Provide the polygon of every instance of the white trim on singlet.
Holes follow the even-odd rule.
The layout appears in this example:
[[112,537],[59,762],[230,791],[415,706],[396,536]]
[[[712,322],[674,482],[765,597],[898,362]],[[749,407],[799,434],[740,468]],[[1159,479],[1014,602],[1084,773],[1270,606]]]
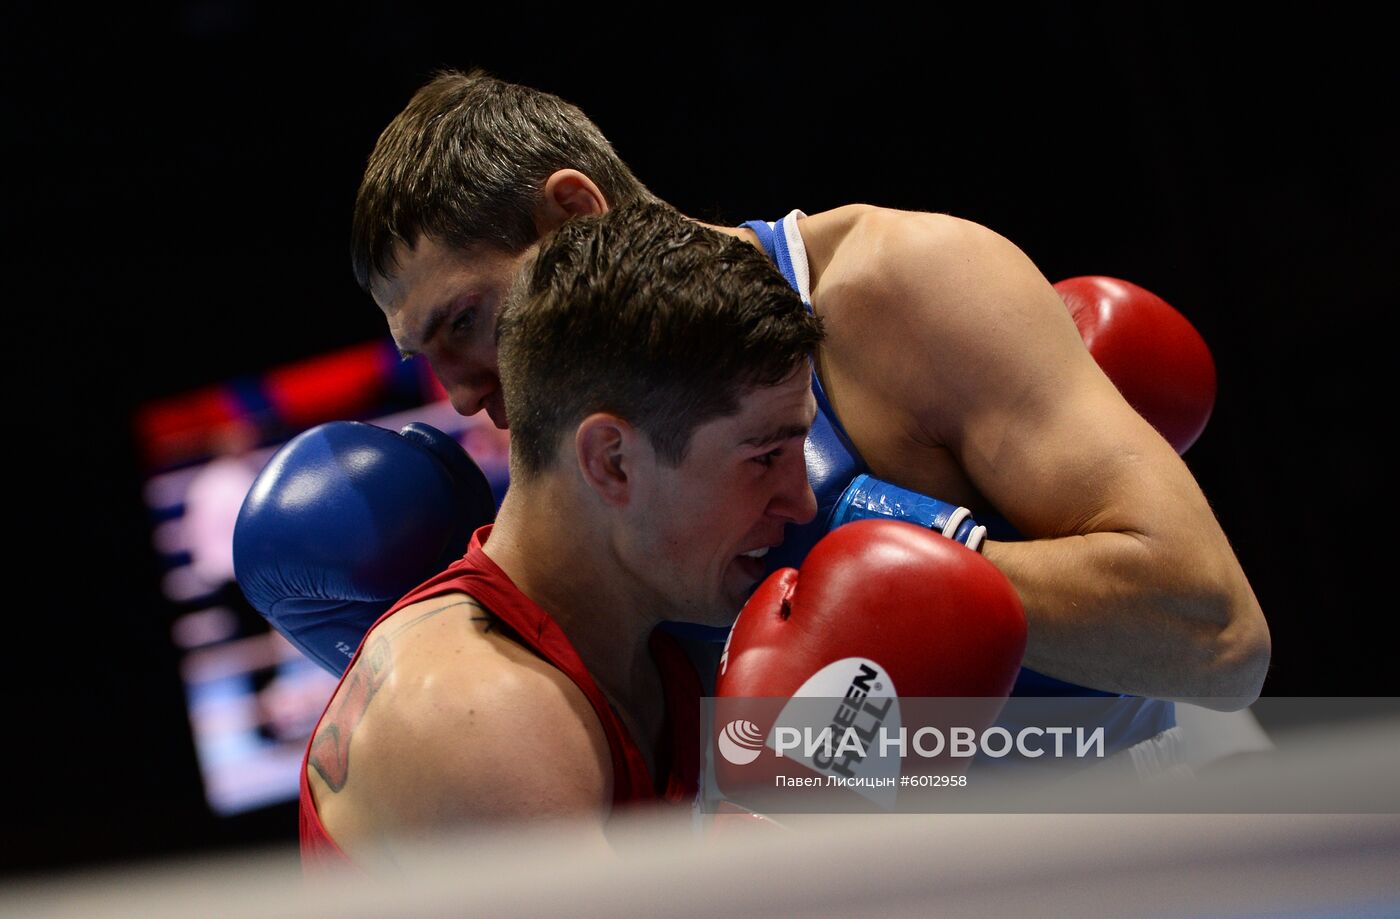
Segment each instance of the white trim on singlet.
[[804,243],[797,227],[797,220],[807,216],[803,211],[794,209],[780,221],[797,282],[799,294],[804,304],[811,306],[810,272]]

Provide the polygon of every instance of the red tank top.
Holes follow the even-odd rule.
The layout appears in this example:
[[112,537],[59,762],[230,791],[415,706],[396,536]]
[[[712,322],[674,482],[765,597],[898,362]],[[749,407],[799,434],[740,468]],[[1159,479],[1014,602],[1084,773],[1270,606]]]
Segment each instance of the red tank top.
[[[517,633],[526,645],[570,678],[586,696],[598,717],[609,744],[614,778],[614,813],[619,805],[658,800],[674,803],[693,798],[697,789],[699,761],[699,700],[702,690],[692,663],[672,637],[659,630],[653,632],[648,645],[663,679],[667,714],[662,728],[663,749],[658,751],[657,768],[668,776],[659,794],[639,748],[587,670],[571,643],[550,617],[516,588],[509,578],[482,550],[492,528],[489,524],[477,530],[464,557],[402,598],[372,626],[371,630],[401,608],[448,592],[464,592],[480,602]],[[301,767],[299,814],[301,857],[307,871],[352,862],[321,824],[307,782],[310,742]],[[365,645],[363,640],[345,673],[349,674]]]

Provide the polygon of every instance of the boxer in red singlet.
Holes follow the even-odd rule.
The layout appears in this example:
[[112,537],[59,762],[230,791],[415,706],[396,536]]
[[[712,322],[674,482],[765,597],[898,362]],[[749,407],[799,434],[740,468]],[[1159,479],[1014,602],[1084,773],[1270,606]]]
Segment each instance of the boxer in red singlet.
[[495,524],[478,531],[468,556],[400,601],[368,633],[312,738],[302,780],[302,841],[307,865],[345,860],[365,864],[402,857],[404,840],[463,823],[581,818],[601,834],[619,803],[694,794],[697,680],[677,650],[652,632],[663,619],[728,626],[764,572],[763,553],[782,540],[785,525],[810,519],[816,508],[803,463],[803,442],[815,412],[808,360],[822,334],[819,324],[757,249],[688,221],[663,205],[642,205],[571,223],[520,259],[522,271],[499,319],[501,382],[512,432],[511,486]]

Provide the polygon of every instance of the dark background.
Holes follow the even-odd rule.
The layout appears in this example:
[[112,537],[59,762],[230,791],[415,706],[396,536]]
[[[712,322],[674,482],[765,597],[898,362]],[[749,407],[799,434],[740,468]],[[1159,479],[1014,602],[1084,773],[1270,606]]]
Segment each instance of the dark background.
[[1316,9],[1299,18],[1097,5],[977,13],[935,2],[913,17],[887,18],[873,5],[697,9],[682,28],[603,8],[352,3],[319,9],[242,0],[105,8],[10,6],[4,15],[5,283],[10,330],[11,500],[7,502],[12,584],[6,780],[0,872],[154,857],[296,836],[292,807],[218,821],[203,806],[141,489],[130,415],[141,403],[387,334],[379,313],[352,281],[347,252],[350,207],[364,161],[379,131],[437,66],[474,66],[560,94],[588,111],[652,190],[697,218],[727,222],[860,202],[950,213],[987,224],[1019,244],[1052,280],[1082,273],[1122,276],[1159,293],[1196,323],[1216,355],[1221,389],[1213,422],[1187,459],[1231,538],[1272,625],[1275,657],[1266,695],[1396,695],[1378,633],[1394,610],[1375,593],[1386,558],[1381,433],[1390,423],[1391,319],[1397,244],[1393,56],[1379,23]]

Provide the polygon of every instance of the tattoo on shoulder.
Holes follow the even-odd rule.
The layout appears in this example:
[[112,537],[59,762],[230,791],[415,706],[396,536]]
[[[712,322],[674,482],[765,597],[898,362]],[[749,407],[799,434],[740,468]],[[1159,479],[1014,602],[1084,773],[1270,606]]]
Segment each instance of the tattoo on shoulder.
[[470,621],[493,623],[497,621],[495,615],[473,598],[468,597],[460,599],[453,599],[433,608],[424,611],[395,627],[389,636],[391,639],[399,634],[447,611],[464,607],[471,611]]
[[362,720],[370,702],[382,686],[391,670],[392,658],[389,652],[390,639],[386,636],[375,636],[338,692],[312,742],[309,763],[334,793],[341,791],[348,779],[350,742],[355,729]]

